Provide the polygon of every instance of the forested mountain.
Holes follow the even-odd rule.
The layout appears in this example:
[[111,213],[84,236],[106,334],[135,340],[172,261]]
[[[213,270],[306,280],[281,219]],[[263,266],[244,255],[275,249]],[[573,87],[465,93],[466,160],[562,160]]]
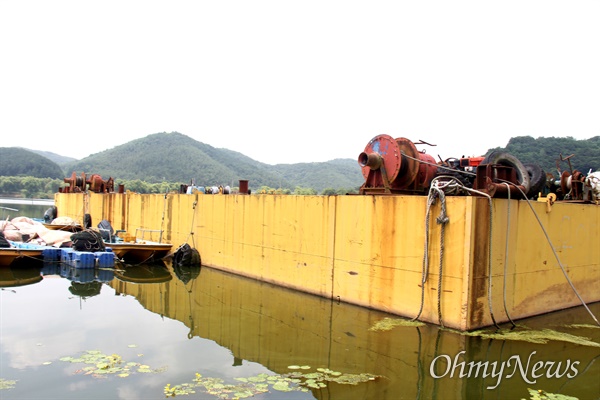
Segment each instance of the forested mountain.
[[556,177],[560,176],[557,172],[557,164],[561,171],[569,171],[569,165],[567,161],[561,161],[561,154],[563,159],[567,157],[572,156],[569,160],[574,170],[578,170],[586,175],[590,170],[595,171],[600,169],[600,135],[586,140],[577,140],[571,137],[540,137],[535,139],[530,136],[515,137],[510,139],[506,147],[491,149],[505,151],[515,156],[523,163],[536,163],[540,165],[546,173],[551,173]]
[[[352,159],[339,159],[326,162],[269,165],[254,160],[240,153],[226,149],[214,148],[178,132],[153,134],[79,160],[71,161],[61,166],[34,151],[18,148],[0,148],[0,176],[28,176],[42,178],[60,179],[59,183],[73,173],[98,174],[105,179],[112,177],[117,185],[126,181],[131,188],[131,181],[141,181],[156,185],[165,182],[172,184],[195,184],[199,186],[210,186],[227,185],[237,187],[240,179],[248,180],[253,193],[264,187],[288,189],[293,192],[300,188],[312,189],[317,193],[341,193],[355,191],[364,181],[357,161]],[[570,159],[572,167],[586,174],[591,169],[595,171],[600,168],[600,136],[585,140],[577,140],[571,137],[534,138],[529,136],[511,138],[506,147],[487,150],[499,150],[511,153],[524,163],[539,163],[546,172],[550,172],[557,176],[557,165],[563,171],[570,169],[568,163],[560,160],[560,156],[567,157],[573,155]]]
[[35,152],[18,147],[2,147],[0,150],[0,176],[27,176],[39,178],[45,178],[60,179],[64,178],[64,173],[60,166],[46,157],[35,153]]
[[238,152],[213,147],[176,132],[171,133],[156,133],[64,165],[63,169],[66,176],[75,173],[98,174],[105,179],[112,177],[117,185],[122,180],[140,180],[152,183],[167,182],[194,183],[199,186],[228,185],[234,187],[238,185],[240,179],[248,180],[250,188],[254,191],[264,186],[294,190],[298,186],[311,188],[319,192],[326,188],[358,188],[364,181],[356,160],[338,160],[322,163],[309,163],[285,165],[269,165],[254,160]]
[[49,159],[54,162],[60,166],[76,161],[76,159],[71,157],[63,156],[52,152],[37,150],[29,150],[35,153],[43,156]]

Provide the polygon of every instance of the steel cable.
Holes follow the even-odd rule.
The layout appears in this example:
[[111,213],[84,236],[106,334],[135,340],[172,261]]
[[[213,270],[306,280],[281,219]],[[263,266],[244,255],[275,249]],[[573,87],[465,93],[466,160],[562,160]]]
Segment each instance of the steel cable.
[[[489,277],[488,284],[488,300],[491,318],[495,326],[499,328],[493,313],[491,293],[492,285],[491,267],[492,235],[492,198],[487,193],[481,192],[471,188],[465,187],[457,178],[450,176],[437,176],[432,182],[439,178],[450,179],[445,186],[454,188],[459,187],[470,193],[475,193],[488,198],[490,209],[489,244],[488,265],[488,273]],[[559,258],[549,236],[526,194],[516,184],[500,179],[497,180],[502,182],[513,185],[520,191],[534,215],[548,242],[562,272],[573,291],[583,306],[599,327],[600,323],[589,308],[573,284]],[[431,163],[411,157],[402,152],[404,156],[424,164],[437,166],[439,168],[445,169],[469,175],[477,175],[473,173],[458,170]],[[423,306],[422,301],[419,313],[413,320],[417,319],[421,314]],[[513,322],[507,314],[507,316],[514,326]]]
[[514,327],[516,326],[509,314],[506,303],[506,284],[507,270],[509,247],[510,210],[510,203],[511,199],[510,188],[508,183],[504,182],[507,188],[508,197],[507,208],[507,222],[505,244],[504,264],[503,283],[503,303],[505,312],[507,317],[513,326]]
[[586,303],[580,295],[568,275],[558,256],[558,255],[550,239],[548,234],[535,210],[532,205],[530,201],[525,194],[518,185],[515,185],[511,182],[500,180],[503,182],[514,185],[523,195],[526,200],[538,223],[543,232],[552,251],[556,259],[558,264],[562,271],[568,283],[571,287],[573,291],[580,301],[581,303],[596,323],[596,324],[600,326],[600,322],[598,320],[589,308]]

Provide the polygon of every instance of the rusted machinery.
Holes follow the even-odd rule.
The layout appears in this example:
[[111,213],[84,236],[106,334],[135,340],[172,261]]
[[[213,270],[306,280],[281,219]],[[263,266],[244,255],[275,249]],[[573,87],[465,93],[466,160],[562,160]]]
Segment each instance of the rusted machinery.
[[[600,205],[600,170],[595,172],[590,171],[587,176],[572,167],[570,159],[573,155],[566,157],[560,156],[560,161],[569,161],[569,171],[561,171],[557,162],[558,178],[546,173],[538,163],[524,164],[512,154],[502,151],[493,151],[485,157],[451,158],[436,163],[433,157],[416,149],[415,144],[406,138],[393,138],[385,133],[372,138],[358,157],[358,162],[365,180],[359,190],[359,194],[424,194],[430,187],[434,183],[447,194],[467,194],[500,198],[523,199],[535,199],[550,194],[555,200],[578,202],[594,202]],[[422,141],[416,144],[429,144]]]
[[[559,176],[556,180],[553,175],[549,173],[548,180],[551,191],[555,192],[560,200],[569,201],[596,201],[600,200],[600,187],[598,184],[600,181],[600,172],[592,172],[591,170],[587,176],[577,169],[573,169],[570,159],[574,156],[574,154],[564,157],[560,153],[560,159],[556,161],[556,166]],[[567,161],[569,166],[569,170],[560,172],[559,161]]]
[[414,143],[405,138],[393,138],[385,133],[375,137],[369,141],[364,150],[357,159],[366,180],[359,190],[359,194],[385,194],[422,193],[427,189],[437,172],[437,164],[433,157],[417,150]]
[[96,174],[91,174],[88,179],[85,173],[81,173],[78,177],[74,171],[70,178],[65,178],[64,182],[69,184],[69,186],[61,188],[58,190],[63,193],[80,193],[88,190],[97,193],[106,193],[114,191],[114,181],[112,177],[105,181],[104,181],[100,175]]
[[556,180],[552,174],[548,174],[548,183],[550,190],[558,196],[558,200],[575,202],[582,201],[584,202],[600,200],[600,172],[590,172],[587,176],[575,169],[573,172],[565,171],[560,172],[560,178]]
[[[484,158],[480,157],[454,159],[456,165],[447,162],[437,163],[434,158],[423,151],[418,151],[414,143],[405,138],[393,138],[388,135],[383,134],[372,138],[357,159],[366,180],[359,190],[359,194],[422,194],[428,190],[433,179],[441,175],[449,179],[456,178],[457,184],[462,185],[466,188],[473,188],[472,194],[483,193],[493,197],[508,197],[509,192],[512,198],[522,198],[527,195],[530,189],[530,176],[528,170],[520,161],[510,154],[501,152],[494,152]],[[471,177],[465,178],[457,175],[461,173],[470,173]]]
[[510,154],[503,152],[493,152],[486,157],[482,161],[477,167],[474,185],[474,189],[487,194],[492,197],[507,197],[510,191],[510,198],[522,198],[527,197],[530,189],[530,176],[525,166],[515,157]]

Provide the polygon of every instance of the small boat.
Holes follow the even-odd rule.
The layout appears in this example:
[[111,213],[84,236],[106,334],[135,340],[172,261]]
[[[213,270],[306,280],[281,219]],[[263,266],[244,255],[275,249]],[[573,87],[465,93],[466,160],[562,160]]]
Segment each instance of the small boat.
[[16,263],[25,262],[29,260],[37,263],[43,260],[43,247],[38,248],[30,247],[32,248],[10,247],[8,248],[0,248],[0,267],[8,267]]
[[[45,214],[43,224],[47,229],[54,230],[59,230],[73,232],[79,232],[85,228],[77,221],[71,218],[67,217],[61,217],[50,219]],[[84,217],[84,224],[86,223],[86,219],[92,218],[87,214]]]
[[137,240],[133,242],[106,243],[106,246],[111,248],[116,257],[127,263],[133,264],[137,264],[160,259],[168,255],[172,248],[172,244],[154,242],[142,240]]
[[51,230],[59,230],[73,232],[77,232],[83,230],[83,228],[80,224],[76,223],[68,224],[43,223],[43,226]]
[[135,236],[127,234],[127,232],[120,230],[113,234],[112,226],[106,221],[101,221],[98,227],[104,238],[106,247],[111,249],[115,256],[123,262],[130,264],[138,264],[160,260],[169,254],[174,245],[160,241],[144,240],[144,233],[163,233],[159,231],[143,229],[137,228]]

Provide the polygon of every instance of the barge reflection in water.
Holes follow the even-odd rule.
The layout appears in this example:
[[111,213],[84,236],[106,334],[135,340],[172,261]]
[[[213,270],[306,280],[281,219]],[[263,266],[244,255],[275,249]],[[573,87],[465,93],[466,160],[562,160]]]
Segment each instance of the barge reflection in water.
[[[165,390],[183,384],[193,385],[209,377],[224,386],[237,384],[258,399],[468,399],[529,398],[528,388],[573,396],[584,400],[600,396],[600,347],[600,330],[588,324],[589,316],[583,308],[575,308],[517,322],[519,331],[543,332],[548,329],[591,339],[574,344],[567,335],[542,343],[470,336],[424,324],[411,325],[395,316],[289,290],[276,286],[211,269],[175,270],[168,261],[164,264],[127,267],[123,270],[74,270],[58,265],[46,265],[38,271],[45,278],[36,283],[1,291],[1,379],[14,384],[0,392],[2,399],[92,398],[105,399],[163,399]],[[295,372],[302,383],[311,378],[324,386],[304,392],[285,391],[285,385],[274,386],[274,380],[258,383],[261,376],[281,377]],[[562,376],[532,378],[532,365],[541,362],[555,362],[552,372]],[[196,394],[176,397],[209,399],[227,395],[217,385],[209,395],[205,386],[195,387]],[[324,373],[345,377],[378,377],[354,384],[318,379]],[[489,367],[487,378],[468,370],[470,360]],[[498,376],[489,376],[494,362],[498,368],[512,357],[513,364]],[[578,362],[570,379],[564,371],[568,363]],[[88,290],[73,291],[74,283],[95,285]],[[376,329],[383,320],[391,323],[389,330]],[[517,359],[523,363],[524,375],[517,369],[513,376]],[[597,303],[590,306],[597,315],[600,309]],[[266,385],[268,393],[261,393],[256,389]],[[406,326],[391,326],[403,321]]]

